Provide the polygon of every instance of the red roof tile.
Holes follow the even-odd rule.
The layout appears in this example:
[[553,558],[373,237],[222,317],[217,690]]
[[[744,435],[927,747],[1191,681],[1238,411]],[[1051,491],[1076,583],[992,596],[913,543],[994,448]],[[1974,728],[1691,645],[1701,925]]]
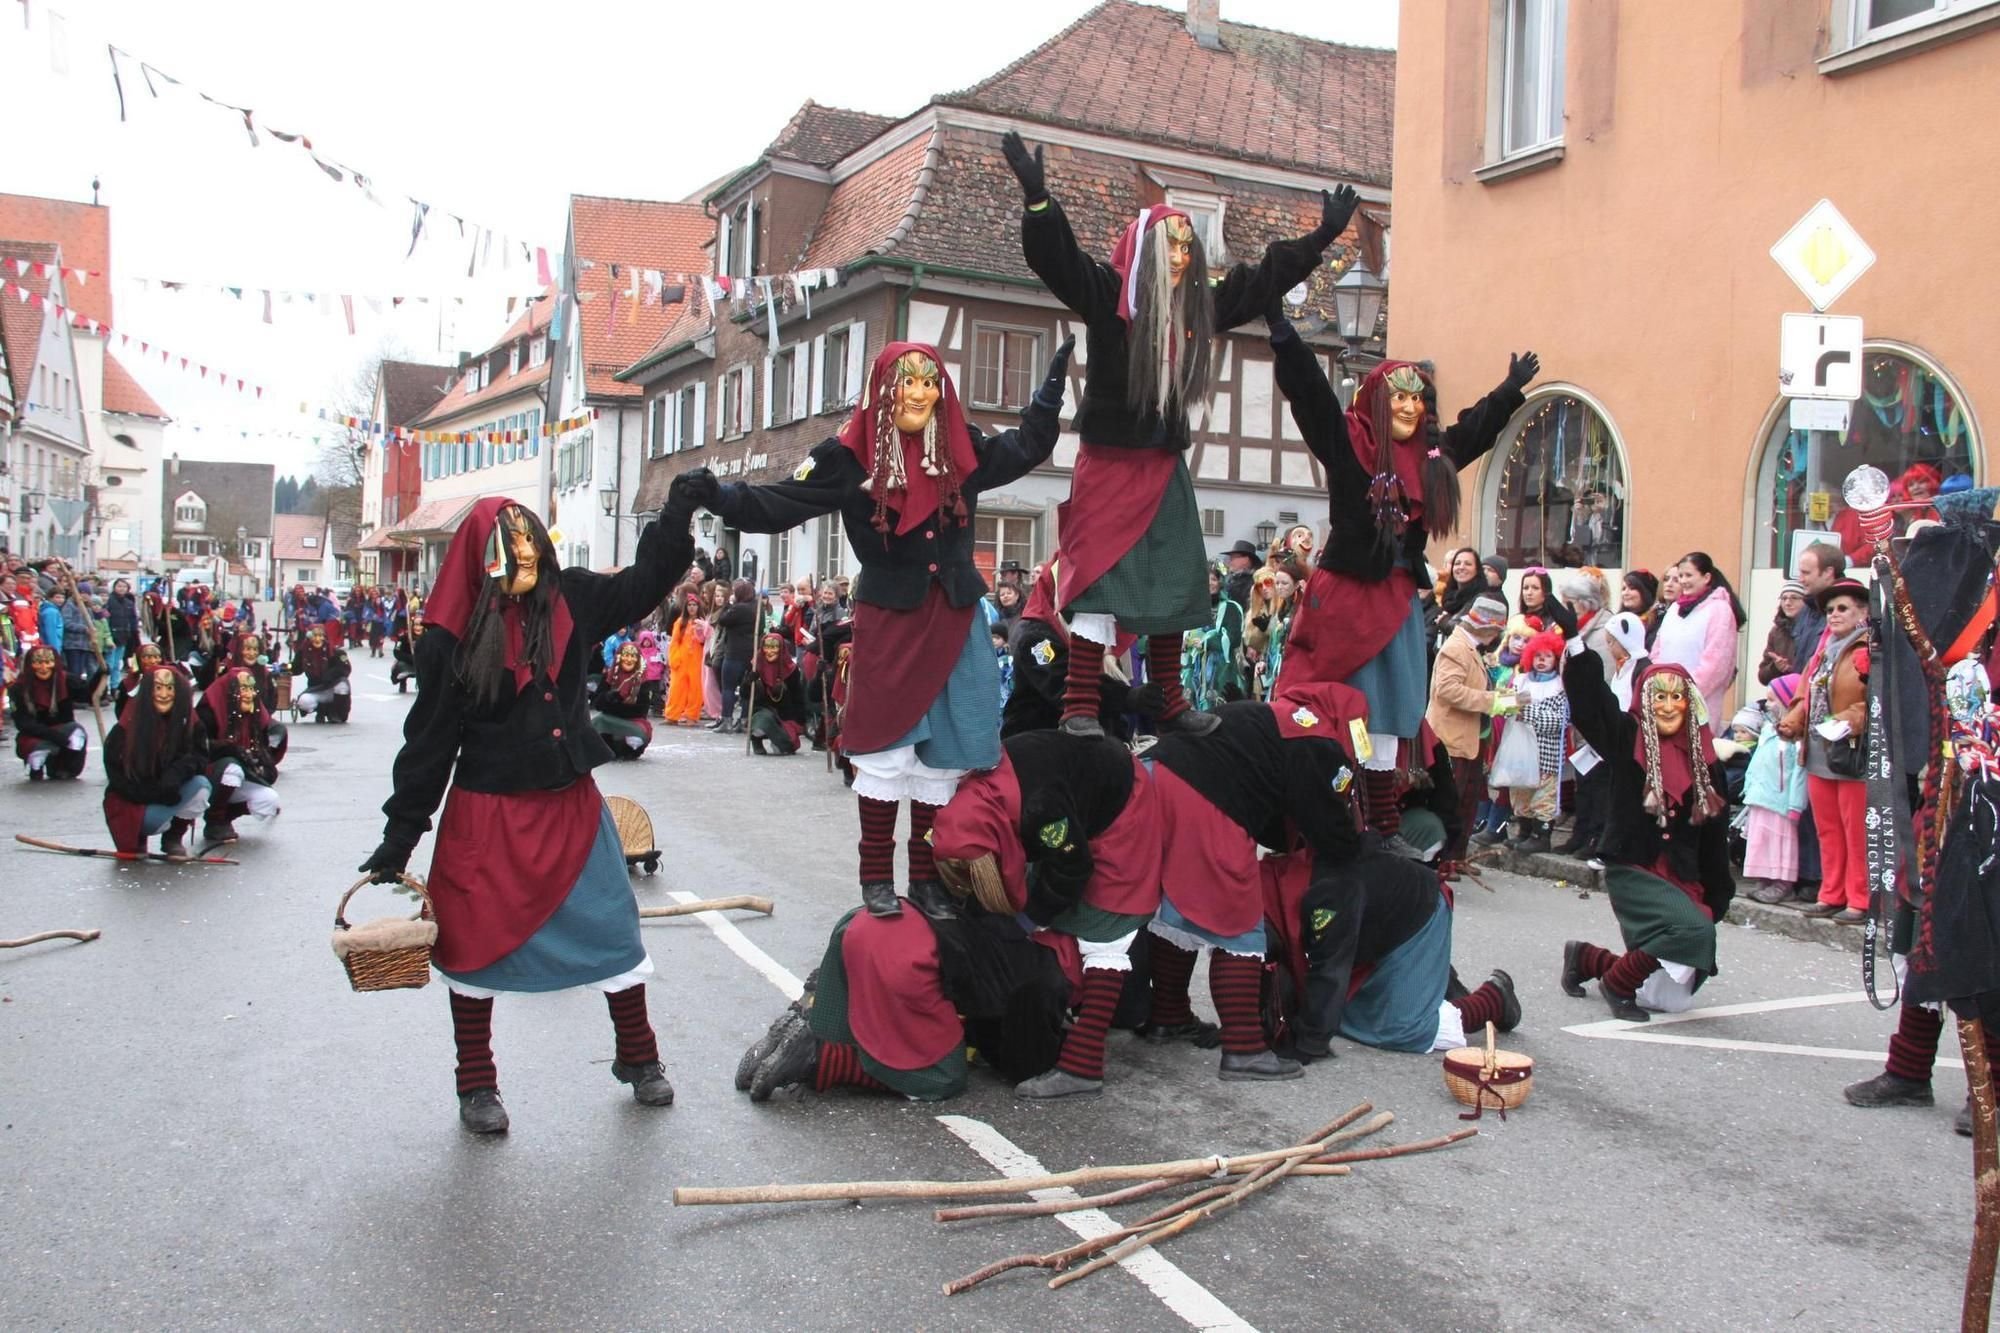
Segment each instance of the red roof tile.
[[630,301],[630,266],[684,274],[706,273],[712,265],[705,247],[716,225],[700,204],[656,202],[573,195],[570,202],[573,243],[577,257],[598,261],[597,266],[578,272],[579,293],[593,296],[579,306],[578,330],[582,343],[586,395],[594,397],[635,398],[643,396],[642,386],[618,382],[616,374],[642,357],[676,319],[685,303],[657,307]]
[[1075,127],[1171,147],[1194,148],[1232,158],[1315,171],[1339,179],[1385,185],[1390,181],[1395,52],[1342,45],[1227,21],[1220,24],[1221,51],[1204,49],[1186,30],[1183,12],[1126,0],[1107,0],[1044,44],[972,88],[934,99],[941,104],[971,108],[1045,124]]
[[149,417],[166,420],[167,414],[113,354],[107,346],[103,360],[102,397],[102,410],[107,412]]
[[814,229],[800,267],[845,265],[867,254],[888,252],[891,237],[910,210],[927,152],[938,132],[919,135],[854,173],[835,187]]
[[[320,561],[326,553],[322,545],[325,539],[326,519],[322,515],[282,513],[274,515],[273,556],[279,560],[304,561]],[[308,538],[314,539],[310,548],[305,543]]]
[[872,140],[895,122],[898,118],[820,105],[808,98],[759,158],[785,158],[821,167],[831,167],[848,155]]
[[[408,424],[412,426],[426,426],[443,421],[469,409],[547,382],[551,364],[546,358],[541,365],[530,368],[524,355],[521,371],[514,374],[497,373],[483,389],[469,392],[466,387],[466,376],[456,368],[452,370],[453,379],[450,389],[430,409]],[[555,289],[552,285],[516,319],[496,342],[478,355],[491,356],[503,353],[509,344],[531,333],[544,333],[552,319],[556,306]]]
[[[0,296],[0,337],[5,340],[7,362],[17,411],[25,411],[25,404],[30,398],[33,372],[38,360],[38,347],[44,320],[40,301],[32,298],[48,295],[51,280],[39,275],[32,264],[25,273],[17,275],[11,265],[4,272],[5,281],[29,290],[33,297],[24,301],[11,289]],[[0,255],[39,264],[57,263],[60,255],[57,245],[21,239],[0,239]]]
[[[114,324],[110,276],[109,208],[16,194],[0,194],[0,236],[60,245],[63,265],[103,275],[80,283],[73,280],[66,283],[67,304],[103,325]],[[31,258],[10,250],[0,250],[6,257]]]

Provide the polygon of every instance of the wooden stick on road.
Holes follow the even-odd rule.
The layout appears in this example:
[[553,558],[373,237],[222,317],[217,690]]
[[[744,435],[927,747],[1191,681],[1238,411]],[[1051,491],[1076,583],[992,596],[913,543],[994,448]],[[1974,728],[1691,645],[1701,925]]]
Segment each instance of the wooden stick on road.
[[84,942],[89,942],[100,937],[101,932],[96,929],[61,929],[46,931],[15,939],[0,939],[0,949],[18,948],[55,939],[71,939]]
[[768,916],[774,913],[774,904],[771,899],[750,895],[738,895],[727,897],[655,906],[644,906],[639,909],[639,916],[644,919],[684,916],[706,911],[747,910]]

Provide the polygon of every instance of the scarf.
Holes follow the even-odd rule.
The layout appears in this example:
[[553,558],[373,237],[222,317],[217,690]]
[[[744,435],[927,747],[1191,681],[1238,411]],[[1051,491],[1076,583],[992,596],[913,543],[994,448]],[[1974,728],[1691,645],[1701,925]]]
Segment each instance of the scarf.
[[773,701],[784,698],[785,686],[795,673],[792,642],[782,637],[767,634],[763,643],[767,644],[775,637],[778,643],[778,656],[774,662],[764,657],[761,643],[756,659],[756,669],[761,695]]
[[[1691,791],[1699,801],[1690,818],[1698,825],[1727,805],[1709,783],[1709,767],[1717,762],[1704,700],[1688,672],[1678,665],[1651,665],[1637,678],[1630,710],[1637,718],[1634,759],[1645,775],[1644,806],[1663,827],[1671,810],[1687,806]],[[1660,737],[1647,700],[1647,685],[1655,676],[1674,675],[1684,683],[1688,707],[1684,726],[1672,737]],[[1690,747],[1698,747],[1698,756]]]
[[[505,496],[489,496],[477,501],[453,537],[426,605],[426,628],[442,628],[462,642],[482,588],[481,580],[487,578],[487,549],[497,529],[502,511],[520,503]],[[523,610],[515,599],[502,599],[502,612],[506,638],[505,666],[514,673],[516,689],[525,689],[532,678],[532,670],[524,658]],[[551,675],[559,673],[573,627],[572,616],[558,589],[551,605],[550,645],[554,659],[547,668]],[[558,579],[557,569],[541,569],[540,578]]]
[[[978,460],[962,409],[943,357],[929,344],[903,341],[888,343],[877,356],[862,395],[837,437],[856,459],[872,486],[877,472],[877,447],[891,438],[900,442],[900,451],[889,456],[883,491],[875,496],[878,505],[895,512],[894,533],[904,536],[936,515],[942,520],[965,522],[968,514],[957,488],[977,468]],[[902,356],[913,352],[923,354],[939,367],[940,392],[930,427],[920,435],[901,432],[893,423],[896,365]],[[940,476],[948,477],[949,488],[940,486]]]
[[1035,620],[1047,625],[1055,639],[1067,647],[1070,635],[1067,625],[1056,606],[1056,570],[1062,554],[1058,547],[1050,556],[1032,587],[1021,616],[1025,620]]
[[[236,667],[220,674],[203,693],[203,701],[223,733],[217,739],[226,744],[246,749],[262,749],[263,741],[272,720],[262,701],[260,681],[259,703],[255,714],[243,714],[236,706],[236,681],[239,676],[249,676],[255,681],[255,673],[245,667]],[[143,694],[134,703],[145,701]]]
[[1144,238],[1151,228],[1174,218],[1179,218],[1192,230],[1192,221],[1184,211],[1164,206],[1153,206],[1142,210],[1134,221],[1128,224],[1112,253],[1110,263],[1119,280],[1118,315],[1128,326],[1133,319],[1137,304],[1138,283],[1144,279],[1138,269]]

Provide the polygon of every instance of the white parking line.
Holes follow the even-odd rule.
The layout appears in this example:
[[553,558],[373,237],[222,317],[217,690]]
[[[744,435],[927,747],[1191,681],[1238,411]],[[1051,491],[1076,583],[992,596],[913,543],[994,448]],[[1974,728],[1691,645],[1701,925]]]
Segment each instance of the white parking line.
[[[1126,1257],[1118,1262],[1181,1319],[1194,1328],[1204,1330],[1254,1330],[1253,1326],[1157,1251],[1149,1247]],[[1004,1176],[1015,1179],[1049,1174],[1040,1161],[983,1121],[956,1115],[940,1115],[937,1120]],[[1120,1229],[1120,1224],[1098,1208],[1053,1215],[1055,1220],[1086,1240]],[[1066,1187],[1030,1192],[1035,1200],[1077,1199],[1076,1191]]]
[[[1697,1021],[1861,1002],[1867,1000],[1866,992],[1854,991],[1700,1008],[1677,1014],[1656,1014],[1645,1024],[1613,1019],[1563,1027],[1565,1033],[1590,1038],[1746,1052],[1836,1059],[1880,1063],[1886,1052],[1719,1038],[1684,1036],[1655,1031],[1660,1027]],[[1941,1067],[1963,1069],[1962,1061],[1940,1056],[1935,1063]]]
[[[706,911],[695,914],[695,918],[709,928],[723,944],[772,984],[789,1000],[796,1000],[804,994],[802,981],[751,941],[731,922],[719,912]],[[682,903],[698,901],[697,895],[682,891],[672,891],[669,896]]]

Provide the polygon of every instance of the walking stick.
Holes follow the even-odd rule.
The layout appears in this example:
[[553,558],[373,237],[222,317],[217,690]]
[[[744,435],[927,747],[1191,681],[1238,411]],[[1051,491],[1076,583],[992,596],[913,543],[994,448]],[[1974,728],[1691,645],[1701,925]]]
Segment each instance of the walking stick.
[[744,752],[747,757],[754,753],[752,736],[750,730],[755,711],[758,680],[757,669],[762,653],[761,642],[765,632],[766,601],[760,592],[757,602],[757,610],[755,618],[744,721]]
[[[822,651],[820,663],[820,686],[822,698],[820,725],[821,742],[825,757],[826,772],[831,773],[834,767],[831,705],[829,679],[834,668],[826,660]],[[824,640],[822,635],[822,650]]]

